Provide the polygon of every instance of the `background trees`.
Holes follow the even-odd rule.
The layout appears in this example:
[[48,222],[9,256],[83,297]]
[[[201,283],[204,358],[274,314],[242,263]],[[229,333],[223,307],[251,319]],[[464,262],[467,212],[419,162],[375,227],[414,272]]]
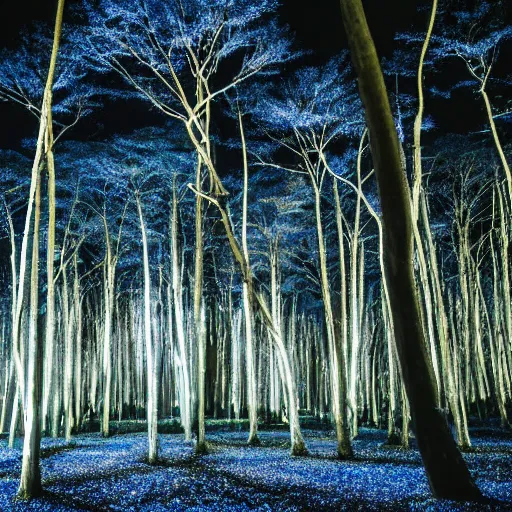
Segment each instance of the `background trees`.
[[[41,427],[46,435],[66,435],[100,425],[104,435],[111,435],[112,420],[147,419],[149,462],[158,461],[158,422],[178,417],[187,442],[195,438],[197,452],[207,451],[205,417],[250,420],[249,444],[257,444],[259,422],[289,422],[292,454],[307,453],[300,420],[329,418],[336,427],[338,456],[351,457],[351,442],[360,425],[387,426],[389,442],[409,445],[409,405],[402,384],[414,395],[417,360],[428,375],[431,360],[435,380],[425,387],[430,401],[425,410],[411,403],[411,413],[424,455],[437,443],[420,436],[431,427],[433,415],[450,443],[442,414],[454,424],[459,447],[470,448],[469,425],[473,417],[499,417],[504,426],[509,423],[511,395],[510,209],[506,101],[498,94],[508,90],[495,45],[507,45],[508,32],[485,4],[474,17],[465,12],[450,25],[442,12],[419,70],[419,84],[426,101],[418,104],[418,68],[426,25],[418,23],[418,32],[397,37],[402,52],[388,55],[388,88],[395,92],[384,135],[364,123],[353,70],[345,53],[321,62],[304,52],[279,20],[279,2],[130,2],[107,0],[89,4],[63,33],[62,59],[56,69],[53,108],[43,116],[45,45],[44,28],[24,40],[20,49],[1,52],[0,97],[35,114],[35,125],[45,123],[33,176],[48,171],[48,180],[40,180],[40,244],[35,236],[32,217],[38,182],[27,183],[33,140],[0,154],[3,202],[0,268],[10,286],[1,297],[0,374],[3,430],[31,436],[18,420],[19,402],[25,410],[30,343],[37,326],[44,339]],[[409,307],[414,304],[412,278],[417,282],[420,313],[413,310],[411,332],[428,343],[408,360],[394,299],[403,292],[383,279],[390,222],[377,199],[378,158],[369,154],[397,127],[399,136],[391,138],[395,168],[401,167],[400,186],[412,188],[413,218],[397,214],[402,235],[395,244],[396,256],[408,269],[400,284],[408,284]],[[482,117],[460,137],[447,135],[455,96],[473,85],[482,100]],[[465,40],[467,24],[486,18],[495,23],[473,40]],[[393,187],[391,209],[407,206],[409,192]],[[39,244],[46,261],[35,282]],[[395,344],[402,348],[402,371],[397,364]],[[445,60],[452,57],[463,66],[453,71]],[[415,253],[409,254],[410,226],[415,240]],[[93,109],[100,97],[105,110]],[[34,267],[32,287],[27,268]],[[35,53],[33,38],[42,50]],[[88,113],[88,123],[77,124]]]

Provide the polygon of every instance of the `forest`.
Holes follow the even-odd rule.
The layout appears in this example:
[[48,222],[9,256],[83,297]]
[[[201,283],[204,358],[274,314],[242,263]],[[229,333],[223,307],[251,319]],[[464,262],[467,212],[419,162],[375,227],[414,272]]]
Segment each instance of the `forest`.
[[19,2],[12,19],[4,15],[0,40],[0,314],[0,510],[101,511],[233,510],[512,510],[512,126],[512,7],[508,1],[458,0],[327,0],[311,6],[286,0],[56,0],[47,3]]

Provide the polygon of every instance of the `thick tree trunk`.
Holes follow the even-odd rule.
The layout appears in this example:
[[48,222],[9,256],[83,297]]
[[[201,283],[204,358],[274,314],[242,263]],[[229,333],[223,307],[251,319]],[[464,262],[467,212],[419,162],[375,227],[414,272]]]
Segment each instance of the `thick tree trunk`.
[[445,418],[437,406],[438,401],[432,365],[429,359],[423,332],[413,273],[410,193],[402,164],[399,142],[375,47],[369,31],[361,0],[341,0],[341,8],[346,32],[348,37],[352,58],[358,77],[360,94],[365,108],[370,137],[372,154],[378,182],[383,216],[386,265],[386,278],[389,289],[395,334],[403,380],[409,400],[414,429],[431,488],[435,497],[462,500],[472,500],[481,499],[482,495],[476,486],[454,441]]

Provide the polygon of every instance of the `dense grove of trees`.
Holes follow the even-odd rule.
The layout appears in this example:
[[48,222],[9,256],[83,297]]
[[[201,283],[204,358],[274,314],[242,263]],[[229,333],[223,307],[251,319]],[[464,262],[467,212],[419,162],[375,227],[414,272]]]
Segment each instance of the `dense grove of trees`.
[[[347,28],[355,71],[346,52],[323,63],[313,62],[278,19],[278,0],[249,1],[107,0],[86,2],[67,12],[60,0],[54,32],[41,25],[24,36],[18,49],[0,52],[0,98],[34,113],[33,140],[0,152],[3,247],[0,330],[0,432],[8,432],[11,447],[17,435],[25,436],[20,496],[31,496],[40,492],[39,435],[71,437],[98,418],[103,436],[110,433],[109,419],[147,419],[149,464],[159,459],[158,419],[178,417],[187,441],[195,437],[198,454],[209,450],[204,418],[249,419],[248,444],[258,444],[258,423],[280,421],[289,424],[292,455],[308,454],[299,419],[307,415],[334,423],[339,458],[353,457],[351,442],[362,424],[388,428],[388,443],[408,447],[411,419],[435,495],[468,498],[479,494],[461,486],[459,495],[435,483],[432,432],[434,423],[447,435],[437,440],[450,461],[459,456],[445,422],[451,423],[458,448],[470,448],[469,417],[498,418],[509,427],[512,396],[511,214],[512,206],[507,90],[512,79],[503,65],[512,34],[504,22],[506,5],[481,3],[470,13],[463,1],[450,3],[451,18],[435,0],[414,32],[397,35],[396,52],[383,63],[385,85],[375,56],[377,83],[366,67],[366,45],[358,46],[358,34]],[[102,111],[147,110],[159,121],[153,126],[125,114],[129,127],[116,125],[118,134],[101,139],[94,133],[74,141],[77,125],[94,126]],[[475,115],[464,134],[436,129],[463,102]],[[360,1],[341,2],[344,21],[362,13]],[[387,118],[380,117],[376,82],[387,104]]]

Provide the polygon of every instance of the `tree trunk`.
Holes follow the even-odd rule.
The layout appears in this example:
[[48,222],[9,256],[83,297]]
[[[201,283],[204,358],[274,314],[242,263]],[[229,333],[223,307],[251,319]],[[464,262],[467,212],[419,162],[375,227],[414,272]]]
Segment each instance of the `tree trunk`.
[[[256,378],[254,360],[253,325],[253,315],[247,283],[243,282],[243,298],[245,329],[247,385],[247,407],[248,411],[250,432],[249,433],[248,444],[253,445],[259,445],[257,415]],[[243,167],[244,171],[242,221],[242,249],[248,265],[250,265],[247,238],[248,180],[248,164],[246,143],[241,111],[239,114],[239,125],[240,129],[243,155]]]
[[[64,4],[64,0],[59,0],[57,10],[52,51],[41,111],[40,127],[32,175],[31,191],[34,190],[35,204],[33,234],[33,247],[30,304],[30,322],[28,356],[25,420],[25,433],[22,463],[22,469],[18,494],[22,498],[29,498],[41,493],[41,478],[39,466],[40,441],[39,407],[41,382],[38,322],[39,318],[38,289],[39,224],[40,220],[40,196],[41,188],[39,172],[44,137],[48,142],[48,119],[51,123],[52,90],[57,57],[60,41]],[[20,312],[24,294],[18,293],[18,304]],[[23,242],[25,246],[28,235],[28,230],[26,228]],[[30,207],[27,216],[26,227],[30,224]],[[25,274],[20,272],[20,288]],[[15,322],[19,328],[19,318],[15,318]]]
[[185,432],[185,441],[190,441],[192,436],[191,431],[191,393],[190,376],[188,368],[188,361],[185,337],[185,325],[184,321],[181,270],[179,255],[178,232],[178,205],[175,182],[173,182],[172,207],[171,229],[172,279],[172,283],[174,303],[174,314],[176,327],[177,341],[177,363],[180,378],[179,393],[180,419]]
[[[347,419],[346,388],[346,379],[344,374],[343,355],[340,339],[336,332],[334,321],[328,275],[326,251],[321,216],[321,199],[319,187],[313,182],[315,197],[315,210],[319,255],[321,286],[324,308],[326,326],[329,357],[331,400],[331,410],[336,428],[337,446],[337,453],[339,458],[346,459],[354,457],[350,439],[349,427]],[[357,426],[357,413],[356,418],[352,417],[352,423]],[[354,409],[357,410],[357,402]]]
[[42,492],[40,468],[40,435],[39,412],[40,386],[40,333],[38,328],[39,314],[39,249],[40,205],[41,185],[39,176],[35,195],[32,258],[31,267],[29,328],[27,369],[26,374],[27,378],[25,390],[24,439],[23,447],[22,468],[18,496],[24,500],[38,495]]
[[371,149],[379,188],[384,226],[384,245],[386,261],[386,279],[388,284],[395,334],[403,380],[409,400],[412,419],[417,440],[434,497],[461,500],[474,500],[482,498],[452,437],[445,418],[437,407],[438,402],[436,384],[424,337],[413,272],[412,225],[410,193],[402,163],[398,138],[375,47],[369,31],[361,0],[341,0],[341,9],[354,65],[358,78],[361,98],[366,111],[366,118],[369,129]]
[[140,200],[138,193],[136,195],[137,207],[142,236],[143,248],[144,288],[144,331],[146,348],[147,380],[147,403],[146,407],[147,411],[148,441],[149,445],[148,452],[148,462],[152,464],[156,463],[158,459],[158,434],[157,430],[158,414],[158,387],[155,351],[153,345],[151,326],[151,285],[150,278],[148,246],[146,232]]

